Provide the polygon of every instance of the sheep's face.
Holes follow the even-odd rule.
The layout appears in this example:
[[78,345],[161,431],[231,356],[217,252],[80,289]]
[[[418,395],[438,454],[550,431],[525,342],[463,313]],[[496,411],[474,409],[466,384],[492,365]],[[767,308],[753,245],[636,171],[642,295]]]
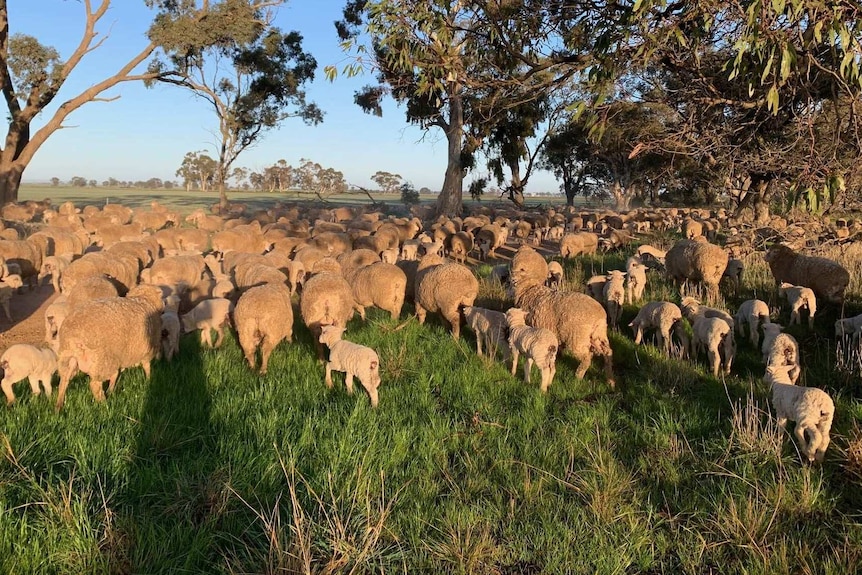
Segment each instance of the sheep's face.
[[526,321],[527,313],[523,310],[519,308],[511,308],[506,312],[506,316],[508,324],[513,327],[525,325]]
[[765,375],[764,376],[764,380],[767,384],[771,385],[775,383],[779,383],[790,384],[791,380],[789,374],[790,371],[795,368],[795,365],[777,365],[773,364],[767,366]]
[[782,325],[775,323],[763,323],[762,326],[765,335],[776,335],[782,331],[783,327]]
[[792,250],[786,246],[780,244],[771,247],[764,256],[764,260],[769,263],[776,261],[787,254],[792,253]]
[[319,338],[320,343],[330,346],[341,339],[341,337],[346,328],[333,325],[326,325],[321,327],[321,334]]

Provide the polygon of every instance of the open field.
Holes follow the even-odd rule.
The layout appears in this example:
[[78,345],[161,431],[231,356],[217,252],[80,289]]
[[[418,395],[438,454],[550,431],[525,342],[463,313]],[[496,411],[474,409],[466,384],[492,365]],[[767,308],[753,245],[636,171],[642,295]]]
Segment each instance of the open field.
[[[712,378],[704,364],[668,359],[651,346],[634,347],[629,327],[611,334],[619,391],[610,391],[596,362],[583,381],[574,379],[574,362],[564,355],[547,396],[508,373],[507,365],[478,357],[471,332],[456,343],[434,315],[421,327],[406,304],[399,322],[371,309],[368,321],[352,320],[346,338],[376,348],[381,360],[380,408],[373,411],[362,388],[348,397],[338,373],[334,390],[326,390],[309,333],[296,317],[293,343],[281,345],[272,356],[268,376],[251,374],[232,335],[220,350],[202,350],[195,335],[183,336],[179,359],[155,362],[149,383],[139,368],[123,372],[115,394],[97,406],[82,376],[72,382],[63,412],[19,383],[19,404],[0,412],[0,573],[297,573],[620,574],[853,573],[862,560],[862,440],[856,423],[862,416],[860,377],[837,370],[832,326],[840,310],[830,305],[817,313],[814,333],[796,326],[789,330],[801,343],[804,383],[826,388],[837,403],[833,440],[822,466],[801,465],[790,435],[775,427],[758,351],[742,338],[731,378]],[[757,253],[748,259],[743,293],[725,303],[731,309],[755,294],[777,308],[768,270]],[[601,270],[623,268],[631,247],[621,254],[577,258],[564,264],[571,289]],[[509,305],[500,286],[486,279],[491,266],[481,264],[479,305],[498,308]],[[862,311],[862,273],[858,262],[853,266],[847,317]],[[644,301],[678,298],[662,278],[651,274]],[[621,327],[634,317],[637,307],[626,305]],[[68,198],[50,193],[56,204]],[[786,306],[777,319],[787,323]]]

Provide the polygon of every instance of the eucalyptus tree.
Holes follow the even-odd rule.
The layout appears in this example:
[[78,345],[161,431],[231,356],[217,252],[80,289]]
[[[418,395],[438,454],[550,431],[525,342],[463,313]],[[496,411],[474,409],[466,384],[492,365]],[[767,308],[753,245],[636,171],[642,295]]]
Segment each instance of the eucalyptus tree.
[[217,169],[217,161],[203,151],[195,151],[186,153],[180,166],[174,175],[182,178],[184,186],[187,192],[196,187],[202,191],[207,191],[210,183],[215,180]]
[[163,12],[150,29],[150,37],[161,49],[161,56],[150,62],[149,69],[155,80],[185,88],[201,98],[211,107],[218,121],[217,144],[218,152],[215,182],[219,189],[221,206],[228,204],[225,189],[232,165],[242,152],[260,141],[263,134],[288,118],[295,117],[313,125],[322,121],[322,112],[315,104],[307,101],[303,86],[314,78],[316,60],[302,48],[302,35],[295,31],[283,32],[272,24],[275,7],[284,4],[285,0],[225,0],[216,4],[203,0],[202,8],[190,12],[189,7],[197,4],[196,0],[161,0]]

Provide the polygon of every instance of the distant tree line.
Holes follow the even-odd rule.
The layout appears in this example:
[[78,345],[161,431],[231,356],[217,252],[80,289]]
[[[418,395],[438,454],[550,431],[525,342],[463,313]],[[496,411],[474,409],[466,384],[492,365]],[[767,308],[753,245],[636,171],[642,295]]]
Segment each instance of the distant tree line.
[[89,187],[94,188],[99,186],[109,188],[134,188],[154,190],[155,189],[164,189],[169,190],[176,187],[176,182],[155,177],[144,180],[131,181],[121,180],[112,177],[99,183],[97,180],[74,175],[68,182],[63,182],[59,177],[53,177],[49,180],[52,186],[57,187],[64,185],[81,188]]

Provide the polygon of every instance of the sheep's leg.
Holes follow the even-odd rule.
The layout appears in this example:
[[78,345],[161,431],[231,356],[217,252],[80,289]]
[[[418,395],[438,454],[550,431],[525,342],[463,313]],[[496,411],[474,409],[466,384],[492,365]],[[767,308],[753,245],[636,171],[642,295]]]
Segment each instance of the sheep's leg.
[[331,379],[332,366],[331,362],[327,362],[325,368],[325,383],[327,388],[332,389],[333,385],[332,378]]
[[371,407],[376,409],[378,405],[378,391],[376,387],[370,385],[365,387],[369,395],[370,399]]
[[46,396],[49,398],[51,397],[53,391],[52,384],[52,374],[44,374],[41,380],[41,384],[45,391]]
[[52,276],[52,284],[56,294],[60,292],[59,279],[59,275],[55,274],[53,275]]
[[592,353],[588,350],[584,353],[577,354],[573,353],[573,355],[579,363],[578,367],[575,373],[575,377],[579,379],[583,379],[587,371],[590,366],[592,359]]
[[635,345],[640,345],[643,340],[643,330],[640,324],[636,324],[635,328],[635,337],[634,341]]
[[534,361],[532,357],[528,355],[526,358],[524,366],[524,378],[526,383],[529,384],[530,380],[531,372]]
[[[818,426],[818,430],[821,432],[820,441],[814,452],[815,461],[822,463],[827,449],[830,442],[830,434],[828,429],[823,429],[826,427],[822,422]],[[831,426],[831,417],[828,424]]]
[[364,321],[366,317],[365,307],[357,304],[354,308],[359,314],[361,319]]
[[418,320],[420,324],[424,324],[426,317],[427,311],[418,303],[416,303],[415,308],[416,315]]
[[348,395],[354,395],[354,374],[348,370],[345,375],[345,383],[347,390]]
[[262,360],[260,372],[260,375],[266,375],[268,368],[268,361],[273,350],[275,346],[270,342],[270,338],[265,338],[261,343],[261,352]]
[[141,365],[143,369],[145,374],[145,377],[148,381],[151,377],[151,363],[149,360],[145,360]]
[[512,356],[512,360],[511,375],[513,376],[516,374],[519,356],[519,352],[517,348],[511,345],[510,350]]
[[28,381],[33,395],[40,395],[42,391],[40,385],[40,380],[35,374],[30,374],[28,377]]
[[[814,447],[819,444],[819,439],[820,433],[814,426],[810,427],[797,423],[794,433],[801,451],[811,463],[814,459]],[[806,429],[812,434],[812,440],[810,444],[806,441],[805,434]]]
[[458,340],[460,336],[460,315],[457,308],[453,312],[445,313],[445,318],[448,323],[450,323],[452,331],[452,335],[455,340]]
[[810,309],[809,308],[809,312],[808,323],[809,329],[813,329],[814,325],[814,312]]
[[710,348],[707,351],[708,360],[714,377],[718,377],[720,362],[720,357],[718,351]]
[[[103,381],[96,381],[91,378],[89,385],[92,394],[94,398],[97,402],[101,402],[105,401],[105,395],[103,385]],[[115,380],[116,376],[111,379]]]
[[216,348],[220,348],[224,340],[224,336],[223,323],[215,328],[216,330],[216,340],[214,346]]
[[213,343],[211,337],[211,330],[210,326],[205,326],[201,331],[201,335],[202,343],[205,343],[209,348],[213,348]]
[[7,405],[12,405],[15,401],[15,396],[12,387],[13,382],[8,378],[4,378],[0,383],[0,387],[6,397]]

